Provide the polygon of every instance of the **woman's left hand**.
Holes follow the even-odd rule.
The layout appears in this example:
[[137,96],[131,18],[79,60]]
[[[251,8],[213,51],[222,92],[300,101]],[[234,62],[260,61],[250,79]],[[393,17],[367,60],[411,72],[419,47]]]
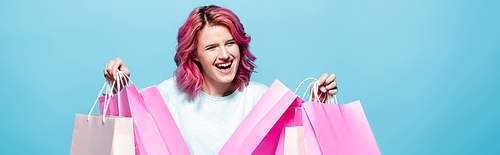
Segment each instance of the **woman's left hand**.
[[[319,84],[318,91],[319,101],[325,103],[328,95],[334,95],[338,93],[338,89],[337,84],[334,80],[336,79],[336,75],[332,73],[330,76],[328,73],[324,73],[318,80]],[[314,100],[315,95],[312,95]]]

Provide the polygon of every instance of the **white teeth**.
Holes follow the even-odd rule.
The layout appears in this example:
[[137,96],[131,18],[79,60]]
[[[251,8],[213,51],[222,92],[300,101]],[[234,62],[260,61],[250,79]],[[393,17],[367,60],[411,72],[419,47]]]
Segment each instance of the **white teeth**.
[[227,67],[233,63],[231,62],[224,64],[219,64],[215,66],[219,67]]

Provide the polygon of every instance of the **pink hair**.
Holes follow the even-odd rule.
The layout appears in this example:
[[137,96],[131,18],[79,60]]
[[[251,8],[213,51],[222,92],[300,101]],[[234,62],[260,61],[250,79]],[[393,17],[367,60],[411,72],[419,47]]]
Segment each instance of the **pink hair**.
[[177,40],[178,40],[178,44],[176,48],[177,51],[174,58],[177,68],[173,74],[176,78],[177,86],[180,90],[188,94],[188,98],[193,98],[199,95],[204,81],[201,69],[201,65],[193,59],[197,48],[199,32],[204,28],[205,25],[223,25],[228,27],[233,37],[239,46],[241,59],[234,81],[239,87],[239,91],[242,91],[245,86],[249,83],[251,74],[256,66],[253,62],[256,58],[248,49],[249,43],[252,38],[245,33],[244,28],[239,19],[233,12],[228,9],[213,5],[196,8],[196,9],[191,12],[188,18],[184,24],[179,30]]

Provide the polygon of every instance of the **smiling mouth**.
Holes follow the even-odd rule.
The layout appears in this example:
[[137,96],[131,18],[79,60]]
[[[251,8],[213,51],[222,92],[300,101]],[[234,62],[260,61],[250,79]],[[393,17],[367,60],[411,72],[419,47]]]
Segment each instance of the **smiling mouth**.
[[225,63],[223,63],[215,65],[218,69],[226,69],[231,67],[232,63],[232,61]]

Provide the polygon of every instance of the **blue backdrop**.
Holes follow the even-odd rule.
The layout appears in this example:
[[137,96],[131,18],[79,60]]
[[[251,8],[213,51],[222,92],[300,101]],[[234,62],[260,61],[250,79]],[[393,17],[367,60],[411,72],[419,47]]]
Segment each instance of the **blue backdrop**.
[[109,60],[118,57],[123,59],[132,72],[132,78],[139,88],[155,85],[172,76],[175,67],[174,58],[177,31],[194,8],[202,5],[215,4],[229,8],[238,15],[252,39],[250,49],[257,57],[258,72],[251,79],[269,85],[277,78],[293,90],[305,77],[318,77],[325,72],[337,74],[340,92],[337,96],[340,103],[346,103],[357,100],[361,101],[382,154],[500,154],[500,123],[499,119],[500,98],[499,65],[500,55],[500,1],[446,0],[412,0],[404,1],[382,0],[376,1],[362,0],[340,1],[272,1],[266,0],[239,2],[227,1],[138,1],[123,0],[99,1],[95,0],[73,1],[5,1],[0,1],[0,100],[2,111],[0,115],[0,149],[3,154],[69,154],[75,113],[88,113],[104,80],[102,70]]

